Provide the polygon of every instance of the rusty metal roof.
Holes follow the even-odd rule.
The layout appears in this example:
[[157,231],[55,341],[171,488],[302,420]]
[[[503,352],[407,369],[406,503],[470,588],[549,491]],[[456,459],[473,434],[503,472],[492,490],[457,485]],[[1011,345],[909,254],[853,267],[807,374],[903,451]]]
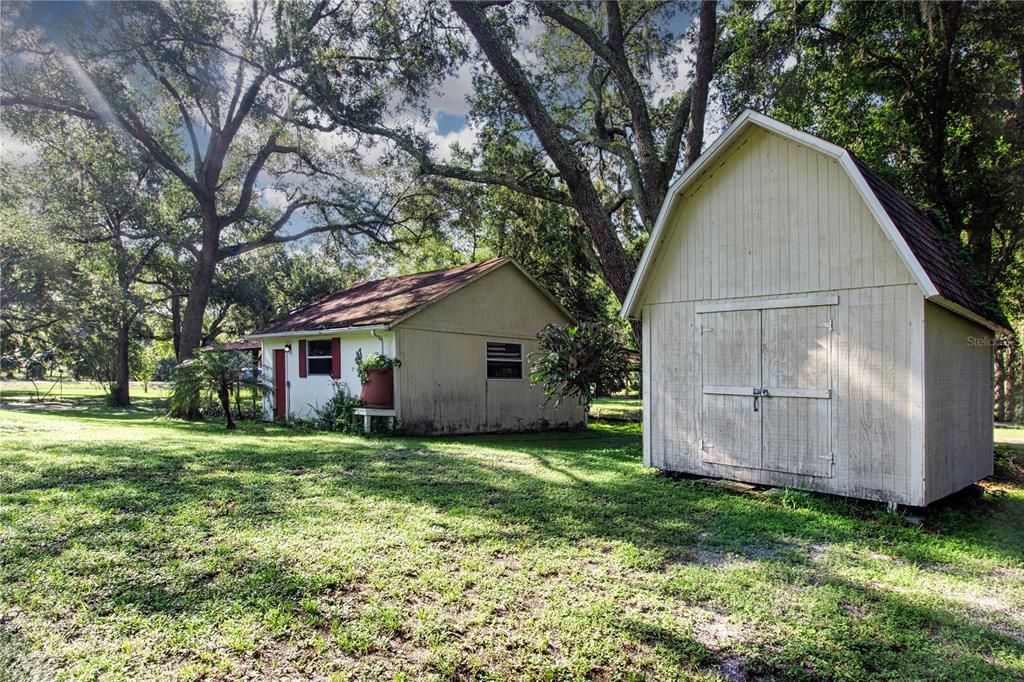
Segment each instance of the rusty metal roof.
[[258,336],[291,332],[302,332],[367,327],[384,327],[392,325],[458,289],[484,274],[511,261],[507,258],[498,258],[482,262],[463,265],[452,268],[376,280],[359,284],[328,296],[300,308],[254,332],[251,336]]

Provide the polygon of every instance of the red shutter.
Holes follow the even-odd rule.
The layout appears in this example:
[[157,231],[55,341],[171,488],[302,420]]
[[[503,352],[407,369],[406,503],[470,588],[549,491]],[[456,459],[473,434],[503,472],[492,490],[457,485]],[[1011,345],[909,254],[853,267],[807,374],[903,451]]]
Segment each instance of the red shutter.
[[304,339],[299,340],[299,378],[306,378],[308,369],[307,364],[307,349],[306,340]]
[[332,367],[331,376],[335,379],[341,379],[341,351],[340,338],[331,338]]

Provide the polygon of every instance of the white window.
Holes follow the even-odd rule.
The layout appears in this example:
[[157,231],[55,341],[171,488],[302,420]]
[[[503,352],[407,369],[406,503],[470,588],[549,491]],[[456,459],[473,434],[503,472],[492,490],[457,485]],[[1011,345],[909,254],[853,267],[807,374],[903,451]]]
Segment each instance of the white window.
[[330,375],[332,371],[332,348],[330,339],[324,340],[309,340],[307,343],[307,370],[309,375]]
[[498,342],[487,342],[486,351],[487,379],[504,379],[519,380],[523,379],[523,353],[522,344]]

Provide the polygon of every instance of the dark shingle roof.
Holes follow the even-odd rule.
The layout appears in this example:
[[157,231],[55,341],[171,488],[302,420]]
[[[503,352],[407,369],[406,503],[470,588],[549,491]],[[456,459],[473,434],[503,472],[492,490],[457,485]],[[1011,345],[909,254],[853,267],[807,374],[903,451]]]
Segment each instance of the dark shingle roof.
[[239,338],[220,343],[215,343],[203,347],[202,350],[219,351],[248,351],[261,350],[262,346],[259,340],[244,338]]
[[436,301],[477,277],[508,262],[506,257],[452,268],[383,279],[362,283],[336,293],[300,308],[256,331],[255,335],[273,334],[294,331],[310,331],[391,325],[422,307]]
[[875,173],[850,151],[851,157],[862,175],[940,295],[987,320],[1003,327],[1010,326],[992,295],[976,282],[973,271],[958,237],[948,233],[936,219],[916,206],[904,195]]

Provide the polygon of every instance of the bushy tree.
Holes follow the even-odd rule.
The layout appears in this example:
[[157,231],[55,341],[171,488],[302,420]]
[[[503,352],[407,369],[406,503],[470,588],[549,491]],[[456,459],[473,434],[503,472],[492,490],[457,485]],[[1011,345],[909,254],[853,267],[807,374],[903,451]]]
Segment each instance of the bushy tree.
[[618,390],[626,386],[631,370],[624,344],[624,335],[615,328],[604,324],[584,322],[580,324],[563,326],[548,325],[538,333],[539,350],[530,355],[531,366],[530,379],[532,383],[541,385],[547,402],[554,399],[556,405],[568,398],[577,398],[588,410],[596,396]]

